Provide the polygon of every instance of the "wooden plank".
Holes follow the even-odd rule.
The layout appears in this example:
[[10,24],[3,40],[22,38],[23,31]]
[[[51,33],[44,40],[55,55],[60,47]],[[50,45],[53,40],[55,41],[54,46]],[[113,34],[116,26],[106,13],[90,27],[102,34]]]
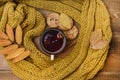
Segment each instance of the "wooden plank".
[[110,48],[109,55],[110,53],[115,54],[120,54],[120,35],[114,35],[111,41],[110,46]]
[[[108,10],[109,10],[111,17],[111,25],[113,33],[114,34],[114,33],[119,34],[120,34],[120,23],[119,25],[120,21],[120,0],[103,0],[105,4],[106,5]],[[114,36],[114,35],[113,35],[113,36]]]
[[107,59],[105,64],[104,68],[100,71],[99,72],[92,80],[120,80],[120,55],[118,54],[110,54]]
[[111,46],[108,57],[107,59],[104,67],[92,80],[120,80],[120,49],[119,51],[120,47],[120,23],[119,25],[120,21],[120,0],[103,0],[105,3],[110,13],[111,17],[111,26],[113,34],[113,36],[110,46]]
[[3,70],[1,71],[6,70],[10,70],[10,69],[3,55],[0,55],[0,70]]
[[0,80],[21,80],[15,76],[11,71],[0,71]]
[[107,59],[104,67],[102,71],[113,72],[118,72],[119,74],[120,70],[120,55],[118,54],[110,54]]
[[109,53],[120,54],[120,49],[119,51],[120,47],[120,23],[119,25],[120,21],[120,0],[103,0],[107,7],[110,13],[111,17],[111,26],[113,34],[113,36],[110,46],[111,46],[110,51]]
[[120,11],[120,0],[103,0],[109,11]]
[[102,72],[98,74],[97,73],[96,77],[95,77],[92,79],[90,80],[120,80],[120,73],[112,72]]

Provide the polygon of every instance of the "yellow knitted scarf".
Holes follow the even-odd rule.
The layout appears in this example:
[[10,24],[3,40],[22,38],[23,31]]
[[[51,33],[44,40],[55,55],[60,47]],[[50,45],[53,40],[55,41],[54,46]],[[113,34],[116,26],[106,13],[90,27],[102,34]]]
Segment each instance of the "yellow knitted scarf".
[[[26,59],[19,62],[15,64],[13,63],[9,60],[8,62],[10,66],[12,71],[20,78],[24,80],[85,80],[92,79],[98,71],[102,69],[104,65],[107,55],[109,47],[109,45],[107,45],[104,49],[100,50],[96,50],[92,49],[89,43],[91,32],[96,29],[102,29],[103,34],[103,38],[108,40],[109,41],[111,40],[112,32],[111,34],[110,21],[110,17],[108,12],[106,8],[101,0],[15,0],[16,4],[11,0],[0,0],[0,28],[3,32],[5,30],[5,26],[7,23],[11,25],[14,29],[18,24],[20,24],[24,32],[24,47],[32,51],[32,54]],[[80,34],[78,36],[77,44],[75,45],[73,49],[66,57],[62,59],[57,57],[54,61],[50,61],[49,57],[44,54],[39,50],[36,47],[32,40],[34,36],[38,36],[44,31],[45,25],[45,19],[42,14],[38,11],[40,9],[51,10],[56,12],[63,13],[64,13],[68,15],[76,21],[81,26],[80,30]]]

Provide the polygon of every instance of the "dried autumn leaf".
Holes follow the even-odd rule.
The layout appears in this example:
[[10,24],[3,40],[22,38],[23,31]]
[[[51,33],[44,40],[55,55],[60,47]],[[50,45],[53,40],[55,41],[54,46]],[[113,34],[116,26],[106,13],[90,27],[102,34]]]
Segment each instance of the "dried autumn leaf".
[[0,45],[1,47],[10,45],[11,44],[13,43],[9,40],[0,40]]
[[92,33],[90,39],[90,44],[91,46],[95,45],[98,41],[102,39],[102,33],[101,29],[98,29],[93,32]]
[[0,39],[8,39],[8,37],[4,32],[0,31]]
[[73,20],[67,15],[63,13],[61,13],[60,16],[59,24],[59,28],[62,30],[68,30],[72,28],[73,24]]
[[17,44],[19,44],[19,46],[22,42],[22,29],[20,25],[16,28],[15,35],[15,36]]
[[11,50],[19,48],[18,47],[18,45],[14,44],[10,45],[9,46],[4,48],[0,50],[0,54],[8,54]]
[[108,45],[109,41],[105,39],[103,40],[101,40],[91,47],[94,49],[102,49]]
[[13,50],[9,51],[10,52],[6,54],[10,54],[9,55],[15,52],[18,48],[14,48],[16,49],[11,49]]
[[11,26],[7,24],[6,28],[6,32],[9,38],[13,43],[14,40],[14,34],[13,30]]
[[24,52],[18,56],[14,59],[13,58],[13,63],[19,62],[20,61],[24,59],[29,56],[31,52],[28,50]]
[[9,55],[5,58],[8,59],[12,59],[18,56],[24,52],[25,50],[25,48],[18,48],[14,53],[8,54]]

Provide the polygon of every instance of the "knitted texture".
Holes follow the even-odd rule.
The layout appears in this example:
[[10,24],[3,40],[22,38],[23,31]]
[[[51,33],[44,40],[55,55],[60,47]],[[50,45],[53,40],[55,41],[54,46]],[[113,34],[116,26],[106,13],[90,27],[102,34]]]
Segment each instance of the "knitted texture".
[[[100,50],[96,50],[92,49],[89,42],[91,33],[96,29],[101,29],[103,33],[103,39],[107,39],[110,42],[112,35],[111,29],[110,26],[110,17],[108,12],[106,8],[101,0],[50,0],[16,0],[17,4],[16,4],[10,0],[3,0],[1,1],[0,2],[0,30],[5,31],[5,27],[7,23],[13,27],[11,28],[15,28],[18,24],[20,24],[23,30],[24,35],[24,39],[23,43],[26,49],[29,49],[32,53],[28,58],[19,62],[15,64],[13,63],[9,60],[8,63],[9,64],[12,71],[20,78],[24,80],[85,80],[92,79],[98,71],[102,69],[104,65],[107,55],[109,47],[109,45],[108,45],[104,48]],[[50,61],[49,57],[44,54],[39,50],[37,48],[33,42],[32,40],[35,36],[39,36],[44,30],[45,26],[45,19],[39,11],[36,11],[39,9],[51,10],[60,13],[64,13],[68,15],[77,22],[81,26],[80,31],[78,37],[77,43],[69,54],[62,59],[58,57],[54,61]]]

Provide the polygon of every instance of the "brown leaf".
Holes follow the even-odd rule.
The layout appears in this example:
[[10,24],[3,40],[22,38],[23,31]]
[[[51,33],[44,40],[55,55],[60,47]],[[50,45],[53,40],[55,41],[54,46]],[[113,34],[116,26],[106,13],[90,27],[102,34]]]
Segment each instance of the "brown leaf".
[[3,46],[1,47],[6,46],[7,46],[13,43],[9,40],[0,40],[0,46]]
[[18,48],[16,51],[10,54],[7,54],[9,55],[5,58],[8,59],[12,59],[18,56],[24,52],[25,50],[25,48]]
[[10,45],[0,50],[0,54],[7,54],[14,49],[17,49],[18,47],[19,46],[15,44],[11,44],[13,45]]
[[99,29],[95,30],[91,35],[90,40],[90,45],[93,46],[100,40],[102,39],[102,33],[101,29]]
[[105,39],[103,40],[101,40],[91,47],[94,49],[102,49],[108,45],[109,41]]
[[24,59],[29,56],[31,52],[28,50],[25,51],[21,54],[15,58],[13,59],[13,63],[19,62],[20,61]]
[[6,32],[9,38],[13,43],[14,40],[14,34],[13,30],[11,26],[7,24],[6,28]]
[[19,44],[19,46],[22,42],[22,29],[20,25],[16,28],[15,36],[17,44]]
[[8,37],[4,32],[0,31],[0,39],[8,39]]

